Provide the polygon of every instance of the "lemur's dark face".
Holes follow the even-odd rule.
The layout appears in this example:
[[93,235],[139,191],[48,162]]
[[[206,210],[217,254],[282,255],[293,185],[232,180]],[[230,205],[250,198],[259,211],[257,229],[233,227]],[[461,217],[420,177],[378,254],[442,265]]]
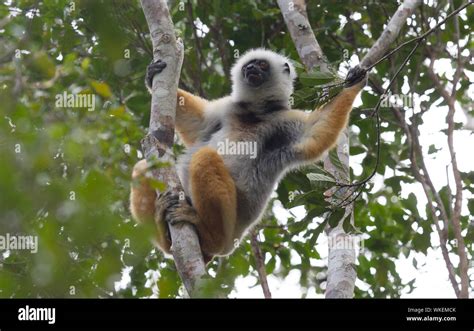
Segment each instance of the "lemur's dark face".
[[249,62],[242,67],[242,74],[245,82],[249,85],[253,87],[258,87],[262,85],[262,84],[269,79],[270,71],[270,64],[265,60],[260,60],[256,59]]

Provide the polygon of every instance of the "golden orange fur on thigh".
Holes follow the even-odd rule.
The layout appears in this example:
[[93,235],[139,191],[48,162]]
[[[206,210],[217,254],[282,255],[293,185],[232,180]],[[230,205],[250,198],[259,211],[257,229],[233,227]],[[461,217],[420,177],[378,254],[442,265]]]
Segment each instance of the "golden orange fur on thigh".
[[170,253],[170,249],[171,243],[168,237],[168,230],[164,220],[161,219],[161,215],[156,212],[155,202],[157,197],[156,192],[150,185],[150,181],[146,175],[148,168],[146,160],[144,158],[134,166],[132,174],[132,182],[130,198],[130,210],[133,217],[138,223],[154,223],[156,231],[155,236],[156,244],[166,253]]
[[193,205],[197,212],[200,218],[200,222],[197,226],[201,241],[201,246],[203,251],[210,254],[221,254],[233,241],[233,236],[236,220],[236,191],[234,182],[227,169],[222,159],[214,149],[205,146],[193,155],[190,166],[190,176]]
[[148,168],[146,160],[144,159],[135,164],[132,174],[132,181],[130,199],[130,210],[134,219],[141,223],[153,221],[155,210],[156,191],[150,186],[150,180],[146,175]]

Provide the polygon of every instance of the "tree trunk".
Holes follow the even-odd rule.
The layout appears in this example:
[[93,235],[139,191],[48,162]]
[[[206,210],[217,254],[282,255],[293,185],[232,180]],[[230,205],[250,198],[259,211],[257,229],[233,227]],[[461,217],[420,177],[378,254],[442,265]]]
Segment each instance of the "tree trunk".
[[[176,110],[177,90],[183,58],[183,45],[180,40],[176,40],[173,23],[165,0],[140,0],[146,19],[152,40],[154,60],[161,59],[166,62],[167,66],[160,75],[156,76],[153,81],[150,122],[148,134],[141,142],[147,159],[151,160],[158,159],[162,162],[169,162],[172,166],[158,169],[153,172],[154,179],[167,183],[168,189],[178,193],[184,192],[174,167],[174,159],[172,149],[174,141],[175,116]],[[176,225],[168,225],[172,241],[171,251],[178,271],[189,296],[193,296],[199,293],[199,282],[206,272],[197,234],[195,229],[191,224],[182,222]]]

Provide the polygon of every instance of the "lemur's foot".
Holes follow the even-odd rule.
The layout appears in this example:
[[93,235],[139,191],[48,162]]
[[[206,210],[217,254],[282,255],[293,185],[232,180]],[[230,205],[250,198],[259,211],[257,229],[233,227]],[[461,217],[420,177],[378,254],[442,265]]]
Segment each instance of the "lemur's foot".
[[345,87],[350,87],[359,83],[363,81],[365,81],[367,75],[367,71],[359,66],[360,65],[357,65],[349,70],[345,82]]
[[[188,196],[186,199],[180,199],[179,195],[171,192],[172,191],[167,191],[160,195],[156,202],[157,206],[156,211],[161,216],[161,220],[173,225],[182,222],[187,222],[193,224],[197,224],[199,221],[199,217],[196,211],[192,205]],[[203,258],[206,265],[212,260],[214,256],[203,252]],[[171,241],[170,235],[168,231],[168,239]]]
[[162,219],[169,223],[173,225],[182,222],[188,222],[193,224],[197,224],[199,220],[197,213],[191,204],[188,198],[184,199],[185,200],[180,199],[179,195],[175,194],[170,191],[168,191],[162,194],[161,194],[157,201],[157,212],[162,215]]
[[155,62],[153,62],[149,65],[147,67],[145,81],[147,88],[151,90],[152,86],[153,79],[155,75],[161,73],[163,70],[167,65],[165,62],[159,59]]

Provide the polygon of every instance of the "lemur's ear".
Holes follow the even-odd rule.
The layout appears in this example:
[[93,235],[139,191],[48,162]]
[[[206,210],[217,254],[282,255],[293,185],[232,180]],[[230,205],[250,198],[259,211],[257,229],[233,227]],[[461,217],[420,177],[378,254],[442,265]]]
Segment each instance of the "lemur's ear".
[[290,68],[288,63],[286,63],[284,64],[284,68],[283,72],[289,74],[290,74]]

